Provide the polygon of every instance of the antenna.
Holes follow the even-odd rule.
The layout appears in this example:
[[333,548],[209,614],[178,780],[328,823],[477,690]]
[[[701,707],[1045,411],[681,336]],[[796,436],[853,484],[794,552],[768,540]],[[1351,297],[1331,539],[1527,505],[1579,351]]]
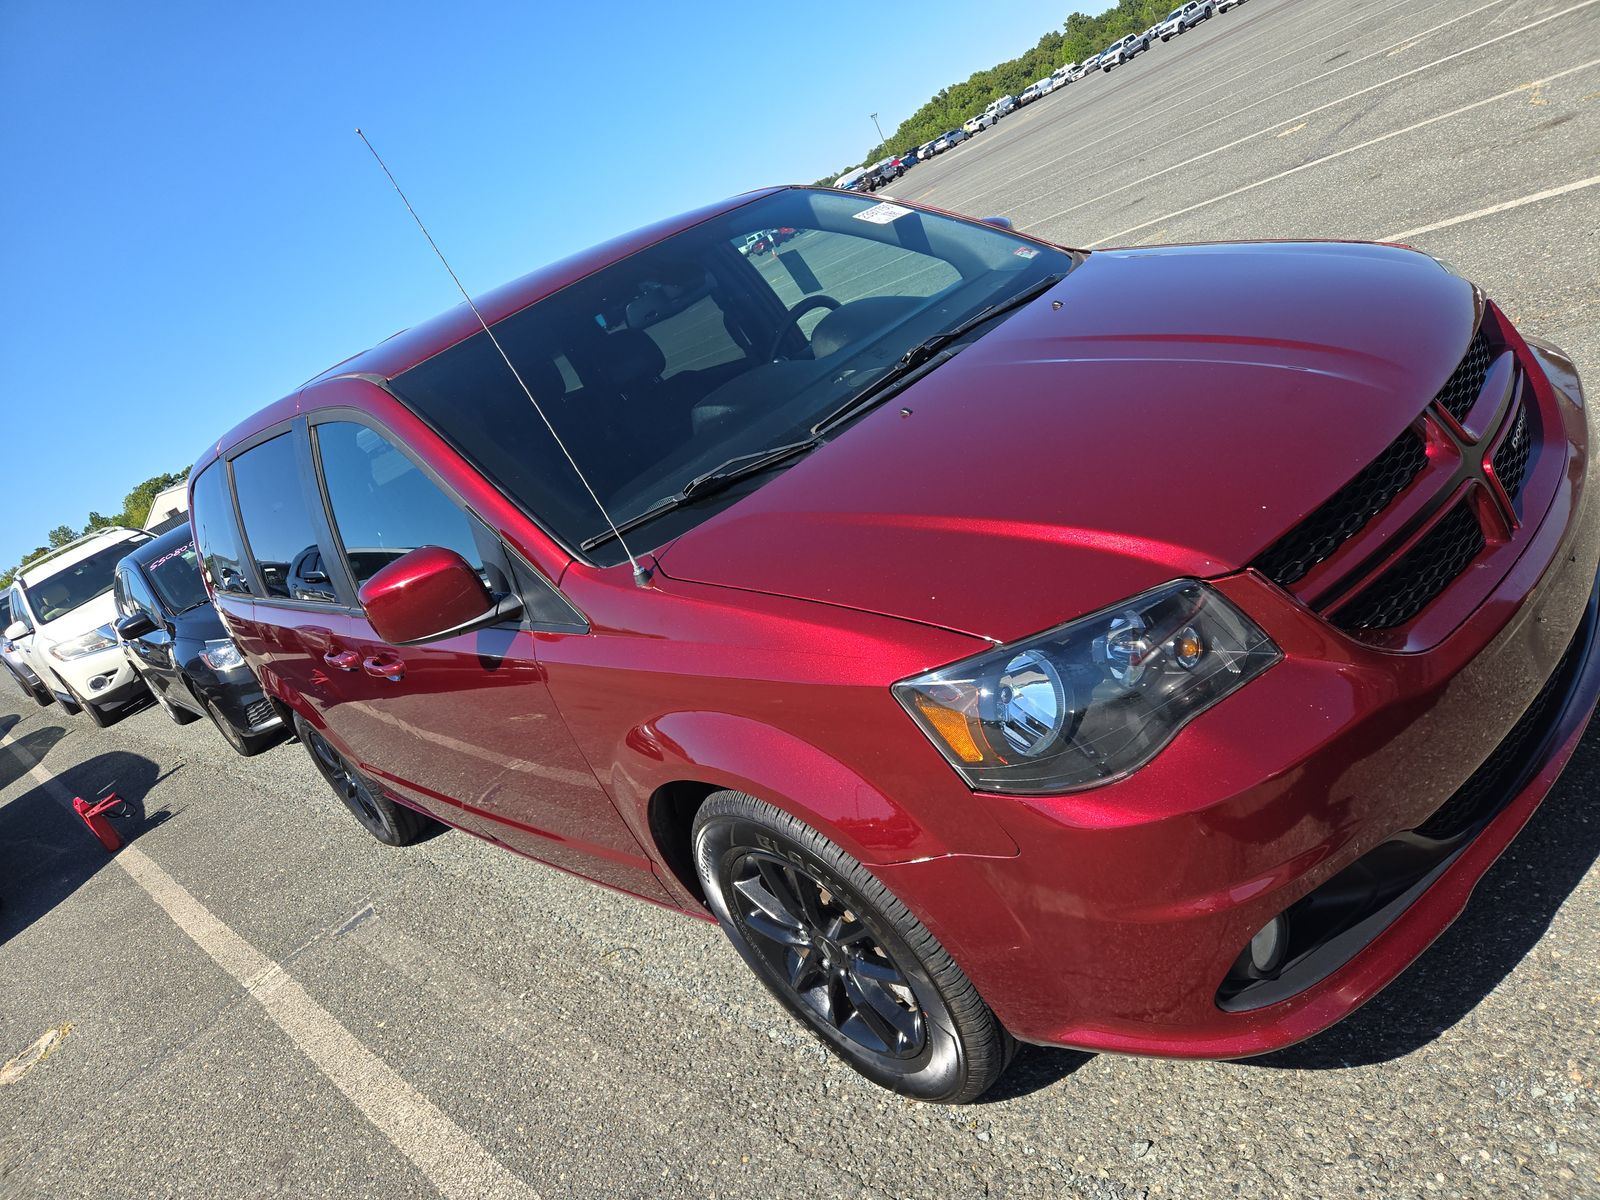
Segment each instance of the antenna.
[[552,436],[610,528],[629,561],[636,585],[643,587],[649,584],[650,573],[634,556],[619,529],[517,369],[417,213],[386,164],[359,126],[356,132],[373,156],[438,258],[509,370]]

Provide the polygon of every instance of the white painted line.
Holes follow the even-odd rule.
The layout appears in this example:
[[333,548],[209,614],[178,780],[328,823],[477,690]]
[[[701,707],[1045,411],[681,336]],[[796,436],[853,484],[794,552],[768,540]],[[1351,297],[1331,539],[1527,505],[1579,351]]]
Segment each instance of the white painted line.
[[1600,185],[1600,174],[1588,178],[1545,190],[1427,225],[1386,235],[1380,240],[1391,242],[1433,232],[1591,187]]
[[[127,844],[112,858],[199,948],[250,995],[292,1042],[446,1198],[461,1200],[538,1200],[535,1192],[502,1165],[469,1134],[371,1052],[330,1013],[315,1002],[287,972],[226,925],[136,846]],[[46,792],[71,812],[71,794],[39,762],[30,762],[27,770]],[[0,746],[25,759],[8,730],[0,738]]]
[[1523,84],[1498,94],[1426,119],[1274,174],[1264,178],[1105,236],[1087,244],[1086,248],[1098,247],[1130,234],[1212,205],[1325,164],[1331,161],[1510,97],[1519,95],[1569,75],[1600,65],[1600,59],[1594,59],[1539,80]]
[[[1319,42],[1336,38],[1352,27],[1382,17],[1402,2],[1359,17],[1310,41],[1269,59],[1254,61],[1248,68],[1222,80],[1206,79],[1190,90],[1172,93],[1166,106],[1145,111],[1140,116],[1093,139],[1073,146],[1068,152],[1008,178],[1000,189],[985,181],[976,192],[964,198],[957,193],[939,206],[954,211],[970,211],[970,205],[988,194],[1015,196],[1018,183],[1043,171],[1058,169],[1064,162],[1081,161],[1089,150],[1109,140],[1123,145],[1136,127],[1151,121],[1164,121],[1171,112],[1179,111],[1192,118],[1209,94],[1224,90],[1233,99],[1237,80],[1245,78],[1260,83],[1268,67],[1284,58],[1293,57],[1296,63],[1272,76],[1276,78],[1302,67],[1304,53]],[[1191,124],[1181,119],[1182,133],[1141,149],[1147,154],[1178,142],[1193,142],[1198,132],[1365,62],[1419,42],[1449,26],[1510,0],[1489,0],[1485,4],[1308,79],[1304,79],[1202,123]],[[1073,185],[1081,187],[1085,182],[1110,174],[1112,167],[1074,175]],[[1093,201],[1086,201],[1044,219],[1048,221]]]
[[1285,118],[1232,141],[1018,227],[1024,230],[1034,230],[1065,215],[1142,185],[1256,139],[1275,133],[1290,124],[1316,115],[1503,41],[1523,34],[1537,27],[1600,2],[1600,0],[1582,0],[1578,3],[1492,38],[1434,60],[1296,115]]

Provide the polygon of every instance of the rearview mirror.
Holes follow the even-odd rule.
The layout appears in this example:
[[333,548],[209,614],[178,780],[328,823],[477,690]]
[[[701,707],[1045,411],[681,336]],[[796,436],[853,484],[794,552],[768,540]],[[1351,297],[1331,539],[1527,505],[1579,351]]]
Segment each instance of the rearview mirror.
[[512,595],[496,603],[476,570],[454,551],[436,546],[423,546],[406,554],[380,569],[359,589],[359,599],[367,619],[379,639],[391,645],[410,645],[439,639],[505,621],[521,612],[521,602]]
[[147,612],[137,611],[119,618],[114,624],[114,628],[119,638],[125,641],[130,641],[155,631],[159,626]]
[[1008,217],[1001,215],[993,215],[981,218],[982,222],[1004,229],[1009,230],[1013,229],[1013,221]]
[[9,641],[16,641],[26,636],[30,632],[26,624],[20,619],[9,624],[0,635]]

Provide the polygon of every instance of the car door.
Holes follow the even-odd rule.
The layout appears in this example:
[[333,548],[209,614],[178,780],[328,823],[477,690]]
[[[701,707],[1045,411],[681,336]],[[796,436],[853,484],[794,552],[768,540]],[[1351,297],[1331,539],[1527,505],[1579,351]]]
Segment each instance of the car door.
[[[123,641],[124,649],[133,665],[154,693],[170,700],[170,690],[178,677],[173,651],[174,631],[171,620],[138,567],[131,562],[125,561],[118,566],[114,581],[113,594],[119,618],[143,612],[157,627],[144,635]],[[183,707],[194,708],[189,702]]]
[[477,569],[492,593],[517,592],[526,606],[526,618],[421,645],[395,646],[383,643],[357,607],[340,634],[334,658],[344,654],[338,686],[346,700],[329,713],[330,724],[357,753],[363,769],[417,801],[446,801],[460,808],[456,820],[466,828],[548,862],[632,891],[663,899],[648,859],[598,782],[557,711],[535,651],[536,628],[587,628],[552,586],[514,556],[445,487],[384,431],[342,413],[313,420],[312,439],[335,542],[324,566],[342,568],[356,589],[389,562],[425,544],[453,549]]

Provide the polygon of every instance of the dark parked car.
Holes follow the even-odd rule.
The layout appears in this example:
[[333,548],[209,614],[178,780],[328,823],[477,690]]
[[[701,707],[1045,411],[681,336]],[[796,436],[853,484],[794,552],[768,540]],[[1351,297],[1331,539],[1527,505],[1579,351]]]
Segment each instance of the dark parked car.
[[[23,692],[43,707],[54,702],[54,696],[38,677],[25,657],[13,642],[0,635],[0,658],[4,671]],[[3,630],[13,622],[11,596],[9,592],[0,592],[0,630]]]
[[113,591],[118,614],[114,627],[126,655],[166,713],[179,725],[207,716],[240,755],[253,755],[284,739],[287,727],[235,646],[210,600],[199,570],[190,528],[184,524],[139,547],[118,563]]
[[[924,1100],[968,1101],[1000,1076],[1016,1040],[1121,1052],[1224,1058],[1263,1053],[1318,1033],[1376,994],[1448,926],[1572,755],[1600,689],[1595,590],[1600,534],[1591,425],[1573,365],[1433,257],[1392,245],[1267,243],[1077,252],[985,224],[828,189],[776,189],[709,207],[576,256],[478,299],[493,338],[463,305],[342,364],[228,432],[195,463],[192,514],[226,624],[346,805],[383,842],[407,843],[435,820],[721,925],[740,955],[789,1010],[867,1077]],[[803,230],[781,273],[734,252],[753,230]],[[317,549],[326,598],[296,595],[283,571]]]

